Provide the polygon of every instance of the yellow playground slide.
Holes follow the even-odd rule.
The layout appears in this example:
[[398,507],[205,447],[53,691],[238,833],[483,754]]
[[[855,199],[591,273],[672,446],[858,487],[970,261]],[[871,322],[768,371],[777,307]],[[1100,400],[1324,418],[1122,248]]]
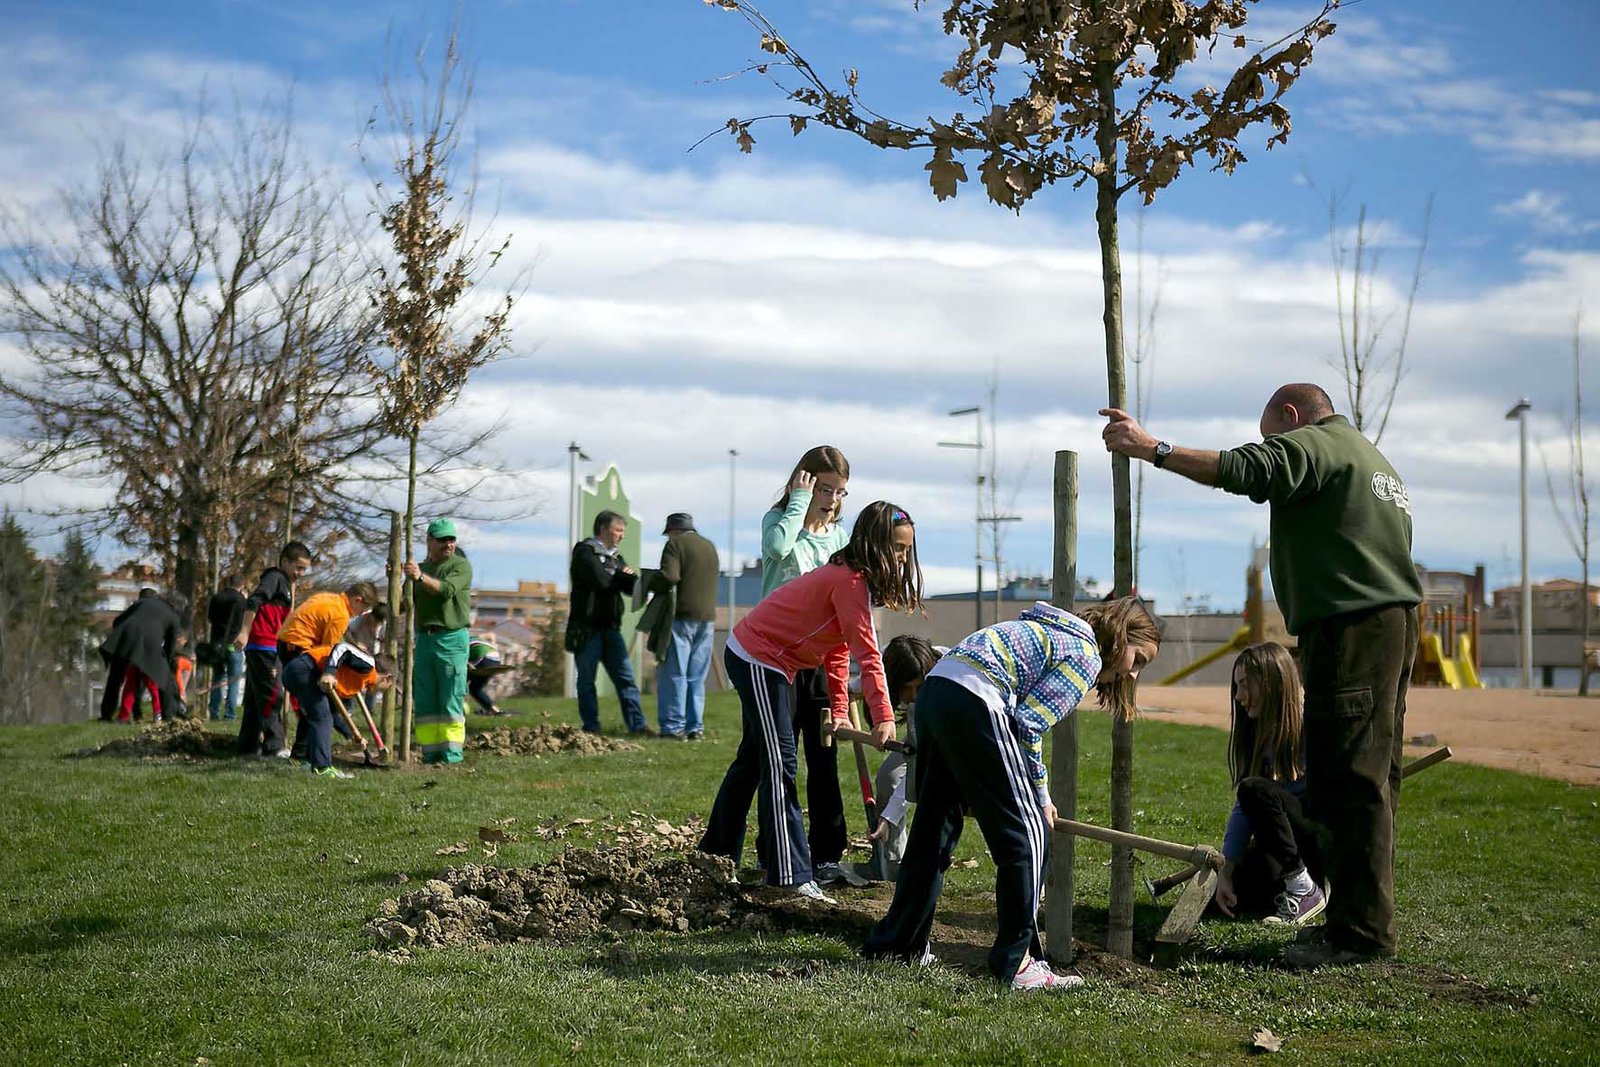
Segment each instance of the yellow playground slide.
[[1440,636],[1434,632],[1422,636],[1422,651],[1425,661],[1438,665],[1441,678],[1445,685],[1452,689],[1473,688],[1484,688],[1474,665],[1471,641],[1468,634],[1458,634],[1454,657],[1445,656]]

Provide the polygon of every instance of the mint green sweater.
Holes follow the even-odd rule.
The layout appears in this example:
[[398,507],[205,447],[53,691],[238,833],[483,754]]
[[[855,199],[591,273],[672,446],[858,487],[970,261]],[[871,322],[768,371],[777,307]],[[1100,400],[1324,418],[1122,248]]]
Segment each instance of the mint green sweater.
[[831,524],[825,533],[814,533],[804,530],[804,520],[814,495],[810,490],[792,490],[786,509],[771,508],[764,516],[762,523],[762,598],[785,583],[820,566],[848,542],[848,535],[840,523]]

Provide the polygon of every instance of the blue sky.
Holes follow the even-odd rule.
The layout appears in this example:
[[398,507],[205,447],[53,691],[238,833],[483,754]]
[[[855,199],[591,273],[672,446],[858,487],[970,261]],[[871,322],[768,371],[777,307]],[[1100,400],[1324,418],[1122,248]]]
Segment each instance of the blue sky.
[[[621,468],[645,526],[648,563],[665,513],[689,509],[720,543],[728,530],[726,449],[739,448],[739,555],[749,557],[761,516],[798,453],[816,442],[839,443],[855,465],[851,502],[891,497],[918,517],[922,555],[937,590],[971,584],[971,457],[934,444],[972,432],[944,412],[983,400],[996,367],[1001,507],[1025,516],[1005,537],[1007,571],[1048,567],[1051,453],[1061,447],[1083,453],[1081,574],[1110,577],[1110,483],[1094,413],[1105,397],[1092,205],[1086,191],[1047,190],[1018,217],[985,203],[972,185],[942,205],[927,192],[920,157],[876,150],[840,135],[757,126],[755,154],[742,157],[725,136],[686,150],[727,118],[782,110],[774,90],[757,77],[718,81],[758,54],[743,22],[694,0],[492,0],[463,7],[479,81],[474,116],[483,191],[514,240],[509,271],[532,267],[514,338],[520,358],[488,372],[467,391],[462,418],[509,417],[497,449],[544,508],[535,520],[468,529],[481,585],[564,573],[566,442]],[[1340,27],[1288,98],[1295,133],[1270,154],[1254,143],[1235,177],[1190,171],[1143,215],[1144,277],[1160,281],[1150,428],[1179,444],[1220,448],[1253,437],[1261,403],[1280,380],[1319,379],[1338,397],[1337,331],[1327,245],[1326,192],[1366,206],[1382,250],[1377,296],[1395,307],[1404,288],[1425,199],[1434,195],[1433,225],[1404,384],[1383,445],[1412,490],[1417,558],[1436,569],[1487,564],[1494,585],[1513,581],[1517,548],[1515,427],[1501,417],[1520,394],[1534,399],[1533,431],[1561,475],[1573,313],[1586,300],[1584,339],[1592,357],[1600,336],[1600,78],[1593,73],[1600,9],[1578,0],[1526,2],[1510,23],[1504,4],[1363,1],[1339,15]],[[0,200],[48,219],[53,189],[89,174],[96,142],[115,134],[159,152],[198,93],[249,100],[292,87],[303,144],[355,187],[360,173],[350,147],[377,98],[387,35],[409,42],[449,14],[444,4],[248,2],[0,4],[15,54],[0,78]],[[764,10],[820,70],[861,69],[863,94],[882,112],[915,120],[961,107],[935,81],[954,50],[938,31],[937,3],[915,12],[909,0],[773,0]],[[1160,474],[1148,481],[1143,589],[1172,611],[1186,595],[1236,607],[1251,540],[1265,537],[1265,510]],[[1534,464],[1534,574],[1547,578],[1577,571],[1549,507],[1537,455]],[[43,479],[4,498],[30,506],[99,491]],[[1305,5],[1258,3],[1259,33],[1290,23]],[[1124,207],[1124,261],[1132,280],[1138,211]]]

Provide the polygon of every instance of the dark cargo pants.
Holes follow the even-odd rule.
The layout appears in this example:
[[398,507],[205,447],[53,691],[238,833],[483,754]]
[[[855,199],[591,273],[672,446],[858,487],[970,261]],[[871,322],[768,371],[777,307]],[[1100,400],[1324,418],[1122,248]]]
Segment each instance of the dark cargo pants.
[[1398,804],[1406,695],[1418,642],[1418,616],[1414,607],[1393,605],[1334,616],[1311,625],[1298,636],[1305,686],[1305,736],[1307,759],[1306,810],[1328,833],[1321,852],[1331,890],[1327,913],[1327,938],[1333,946],[1366,954],[1393,955],[1396,943],[1393,878],[1395,812]]

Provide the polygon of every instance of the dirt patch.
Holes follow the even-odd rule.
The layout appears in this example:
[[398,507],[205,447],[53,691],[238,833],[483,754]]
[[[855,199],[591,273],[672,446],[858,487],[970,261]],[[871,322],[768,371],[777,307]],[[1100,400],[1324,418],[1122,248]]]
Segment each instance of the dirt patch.
[[135,736],[118,738],[95,747],[83,748],[73,755],[78,758],[105,756],[163,761],[193,761],[203,759],[230,758],[236,755],[237,743],[235,737],[209,732],[198,719],[172,719],[146,726]]
[[[1595,698],[1507,689],[1458,690],[1414,686],[1408,691],[1405,725],[1408,758],[1416,758],[1437,745],[1450,745],[1456,761],[1507,769],[1588,786],[1600,785],[1600,719]],[[1227,729],[1229,724],[1228,688],[1212,686],[1139,687],[1140,710],[1150,718]]]
[[576,939],[604,931],[663,930],[680,932],[712,928],[765,927],[771,923],[758,907],[751,907],[728,859],[691,851],[680,855],[660,853],[641,845],[569,848],[547,864],[513,870],[470,864],[445,871],[443,876],[396,900],[385,901],[379,916],[364,928],[379,949],[454,947],[545,939]]
[[468,737],[465,747],[472,751],[497,755],[540,755],[559,752],[596,753],[615,751],[637,751],[641,747],[633,742],[586,732],[570,723],[555,726],[505,727],[477,732]]

